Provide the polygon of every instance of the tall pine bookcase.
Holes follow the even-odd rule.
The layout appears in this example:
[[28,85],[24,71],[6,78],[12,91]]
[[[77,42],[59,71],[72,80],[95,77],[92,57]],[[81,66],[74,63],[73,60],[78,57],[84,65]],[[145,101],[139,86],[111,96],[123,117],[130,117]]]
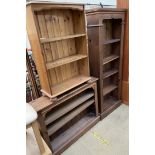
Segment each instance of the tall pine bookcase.
[[27,6],[27,30],[35,61],[38,72],[43,93],[48,96],[52,99],[81,84],[86,82],[90,80],[89,65],[88,49],[87,44],[87,35],[85,19],[84,5],[80,4],[58,3],[42,2],[30,2]]

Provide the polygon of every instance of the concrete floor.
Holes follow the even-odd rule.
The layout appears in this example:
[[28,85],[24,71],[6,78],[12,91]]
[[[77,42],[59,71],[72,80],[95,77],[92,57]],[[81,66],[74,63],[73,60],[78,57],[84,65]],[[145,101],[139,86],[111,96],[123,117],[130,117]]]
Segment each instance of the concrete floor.
[[129,107],[123,104],[112,113],[100,122],[90,130],[75,143],[65,151],[62,155],[128,155],[129,153],[128,129],[129,125]]
[[[129,154],[129,150],[128,145],[129,145],[128,138],[128,132],[129,110],[128,106],[127,106],[123,104],[112,113],[104,119],[101,121],[91,129],[83,136],[76,142],[65,151],[62,155],[127,155]],[[33,135],[32,129],[29,129],[27,135],[27,145],[26,149],[27,151],[26,155],[38,155],[40,154],[38,148],[37,143],[36,145],[35,139]]]

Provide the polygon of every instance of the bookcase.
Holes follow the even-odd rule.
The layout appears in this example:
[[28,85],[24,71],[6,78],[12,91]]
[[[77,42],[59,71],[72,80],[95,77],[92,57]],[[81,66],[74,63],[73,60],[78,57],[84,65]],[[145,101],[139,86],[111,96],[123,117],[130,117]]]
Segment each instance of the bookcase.
[[124,26],[124,22],[125,10],[123,9],[114,9],[106,8],[104,9],[98,9],[88,10],[86,14],[87,18],[88,37],[89,55],[90,69],[90,73],[91,75],[99,78],[98,85],[98,91],[99,109],[102,119],[106,116],[121,104],[121,92],[122,72],[122,68],[123,46]]
[[100,116],[98,114],[98,103],[96,78],[92,78],[89,82],[70,90],[64,95],[64,94],[59,97],[56,102],[51,102],[49,98],[44,96],[39,98],[35,100],[30,103],[38,113],[38,120],[40,127],[41,133],[44,139],[52,151],[53,155],[59,155],[78,139],[81,136],[92,127],[100,120]]
[[90,80],[88,51],[87,42],[87,36],[85,18],[84,5],[80,4],[60,3],[40,2],[31,2],[27,4],[27,30],[35,61],[38,72],[43,93],[52,99],[77,86]]

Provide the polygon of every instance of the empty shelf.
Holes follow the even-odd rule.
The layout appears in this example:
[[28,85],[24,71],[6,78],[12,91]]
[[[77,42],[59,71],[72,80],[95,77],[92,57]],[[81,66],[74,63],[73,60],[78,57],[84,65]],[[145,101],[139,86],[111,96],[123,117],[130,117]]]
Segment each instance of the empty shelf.
[[62,40],[74,38],[79,37],[86,36],[86,34],[73,34],[75,35],[70,35],[58,37],[52,38],[40,38],[41,43],[45,43],[57,41]]
[[63,58],[61,58],[52,62],[46,64],[47,69],[51,69],[59,66],[73,62],[87,57],[87,55],[77,54],[78,55],[74,55]]
[[103,73],[103,78],[106,78],[119,72],[118,71],[117,69],[112,69],[110,70],[109,70]]
[[113,43],[120,42],[120,39],[110,39],[112,40],[107,40],[103,43],[105,44],[109,44]]
[[103,65],[112,61],[120,57],[117,55],[111,55],[103,59]]
[[77,76],[76,76],[72,78],[67,80],[62,83],[52,86],[52,95],[53,93],[52,97],[55,97],[73,88],[80,85],[81,84],[85,82],[86,82],[92,78],[90,77],[88,77],[83,75],[79,75]]
[[118,86],[113,84],[109,84],[111,85],[108,85],[103,88],[103,95],[105,95],[116,89]]
[[90,115],[89,114],[89,113],[84,116],[77,122],[65,131],[57,136],[55,139],[52,139],[51,144],[54,152],[57,153],[65,146],[69,144],[69,143],[75,139],[75,137],[76,137],[81,134],[81,132],[85,131],[87,129],[98,121],[98,118],[94,116]]
[[88,93],[84,93],[79,96],[75,98],[70,101],[69,101],[65,104],[64,105],[64,106],[54,112],[52,112],[47,118],[46,116],[45,123],[47,125],[52,122],[59,118],[76,107],[83,103],[95,95],[94,94],[93,92],[86,92]]
[[94,103],[95,101],[96,100],[92,99],[88,101],[87,101],[80,106],[78,107],[74,110],[60,119],[60,120],[53,124],[52,126],[48,127],[47,132],[48,130],[48,135],[52,135],[54,133],[62,127],[71,120],[75,117],[80,113],[90,106],[90,105]]
[[90,24],[92,25],[87,25],[87,28],[96,27],[102,27],[104,25],[102,24]]
[[103,110],[106,110],[113,107],[113,105],[114,105],[121,102],[121,100],[119,100],[114,97],[110,97],[106,99],[103,101]]

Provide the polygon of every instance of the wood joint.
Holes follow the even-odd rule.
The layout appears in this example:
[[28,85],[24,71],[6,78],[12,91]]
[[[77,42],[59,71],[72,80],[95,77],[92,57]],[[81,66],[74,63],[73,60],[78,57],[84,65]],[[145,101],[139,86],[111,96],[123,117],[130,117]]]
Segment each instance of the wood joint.
[[86,84],[90,84],[94,82],[92,78],[86,82],[88,83]]
[[55,102],[59,99],[56,97],[52,98],[50,98],[51,103],[52,102]]

